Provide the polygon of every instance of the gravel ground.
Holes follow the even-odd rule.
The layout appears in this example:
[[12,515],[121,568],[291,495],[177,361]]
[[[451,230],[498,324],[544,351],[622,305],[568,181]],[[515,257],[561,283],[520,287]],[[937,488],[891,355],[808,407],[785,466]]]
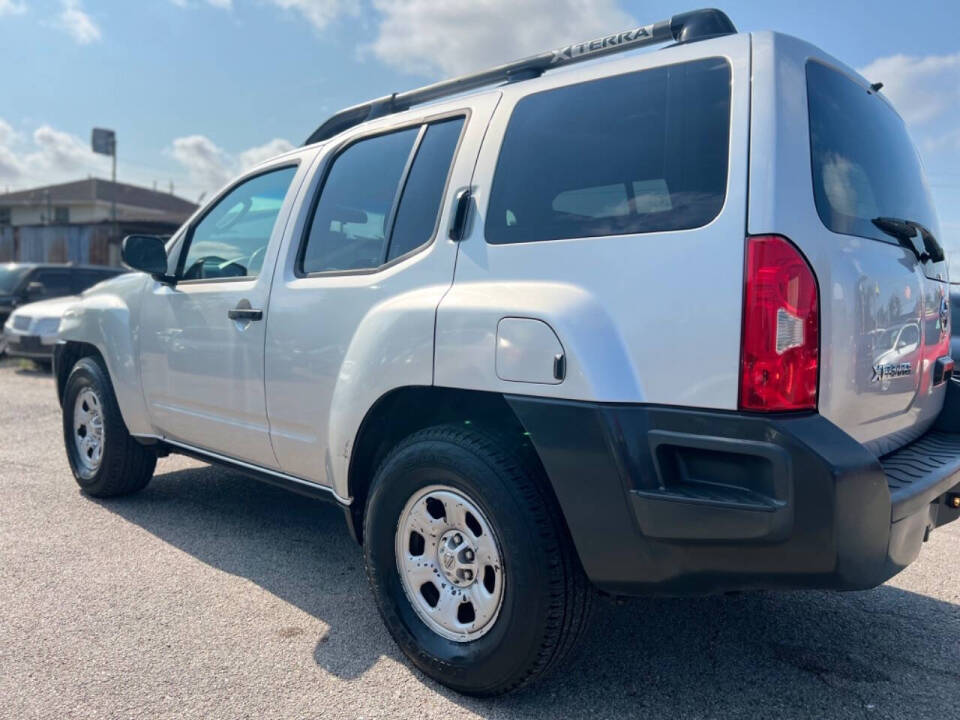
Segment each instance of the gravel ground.
[[405,662],[381,623],[365,583],[360,550],[349,539],[339,509],[267,486],[231,472],[174,456],[160,461],[154,482],[136,497],[94,501],[78,493],[64,455],[52,378],[9,361],[0,364],[0,683],[0,717],[232,718],[611,717],[680,718],[893,718],[960,718],[960,522],[937,530],[916,564],[881,588],[859,593],[756,594],[686,600],[602,601],[582,649],[565,669],[534,687],[504,698],[480,701],[459,696],[425,678]]

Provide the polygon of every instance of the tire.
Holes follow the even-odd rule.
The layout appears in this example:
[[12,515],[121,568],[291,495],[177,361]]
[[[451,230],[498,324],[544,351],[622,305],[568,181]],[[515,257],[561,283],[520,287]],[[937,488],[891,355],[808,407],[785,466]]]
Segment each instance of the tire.
[[[582,569],[556,503],[535,463],[525,461],[530,451],[475,430],[446,425],[417,432],[393,449],[377,470],[368,499],[364,521],[364,551],[367,574],[383,620],[401,649],[421,671],[444,685],[466,694],[484,696],[502,694],[530,683],[556,667],[575,646],[589,619],[594,593]],[[459,559],[448,565],[449,547],[476,547],[464,557],[475,559],[472,587],[456,587]],[[500,597],[497,612],[489,612],[489,597]],[[434,574],[422,584],[418,600],[415,589],[428,571]],[[465,521],[468,527],[462,545],[457,544]],[[472,509],[482,517],[466,520]],[[490,563],[490,556],[500,561],[498,570]],[[435,608],[422,605],[437,597]],[[456,606],[456,621],[448,609]],[[423,528],[423,545],[416,537]],[[460,616],[464,604],[472,608]],[[481,598],[475,607],[472,598]]]
[[[63,427],[65,446],[70,466],[76,480],[83,492],[94,497],[103,498],[127,495],[138,491],[147,485],[153,474],[157,458],[154,451],[140,444],[129,434],[122,418],[108,374],[99,361],[92,357],[84,357],[73,366],[66,383],[63,400]],[[99,436],[99,445],[92,443],[83,444],[83,438]]]

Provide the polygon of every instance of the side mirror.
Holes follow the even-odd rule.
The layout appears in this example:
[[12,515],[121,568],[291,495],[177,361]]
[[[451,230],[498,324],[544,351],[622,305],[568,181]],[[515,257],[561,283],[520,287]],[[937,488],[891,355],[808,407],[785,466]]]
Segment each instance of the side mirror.
[[143,271],[162,281],[167,281],[171,279],[167,275],[168,260],[163,240],[157,236],[147,235],[131,235],[124,238],[122,243],[121,254],[123,262],[132,269]]
[[37,281],[33,281],[27,284],[25,293],[27,301],[33,301],[41,298],[46,295],[46,286],[41,282]]

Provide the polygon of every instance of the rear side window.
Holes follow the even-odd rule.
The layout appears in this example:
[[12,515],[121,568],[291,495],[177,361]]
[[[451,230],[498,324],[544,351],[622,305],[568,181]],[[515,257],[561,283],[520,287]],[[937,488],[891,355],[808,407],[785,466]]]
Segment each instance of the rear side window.
[[486,223],[486,241],[495,244],[692,229],[709,223],[722,209],[726,191],[730,120],[731,69],[725,59],[709,58],[572,85],[528,96],[517,103],[507,128],[494,177]]
[[892,217],[919,223],[938,236],[940,231],[919,158],[901,118],[885,101],[840,72],[818,62],[809,61],[806,68],[814,197],[819,216],[826,227],[836,233],[849,234],[896,243],[872,223],[877,217]]
[[439,209],[453,157],[464,122],[463,116],[425,126],[418,126],[361,140],[349,146],[334,159],[317,199],[299,269],[304,273],[357,271],[374,269],[423,245],[433,237]]

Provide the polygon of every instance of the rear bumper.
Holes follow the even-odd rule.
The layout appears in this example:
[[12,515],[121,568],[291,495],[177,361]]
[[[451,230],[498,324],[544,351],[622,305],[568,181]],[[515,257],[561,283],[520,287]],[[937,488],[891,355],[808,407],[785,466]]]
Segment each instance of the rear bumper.
[[535,444],[556,494],[586,573],[600,589],[621,594],[688,594],[759,588],[809,588],[864,589],[880,584],[914,560],[931,529],[956,519],[960,511],[947,506],[948,494],[960,491],[960,435],[936,430],[882,460],[818,414],[765,416],[645,406],[597,404],[508,396],[508,400]]

